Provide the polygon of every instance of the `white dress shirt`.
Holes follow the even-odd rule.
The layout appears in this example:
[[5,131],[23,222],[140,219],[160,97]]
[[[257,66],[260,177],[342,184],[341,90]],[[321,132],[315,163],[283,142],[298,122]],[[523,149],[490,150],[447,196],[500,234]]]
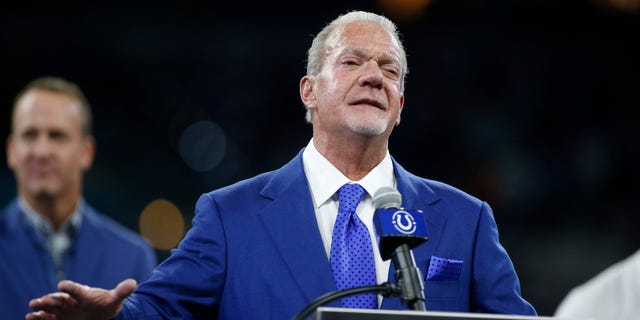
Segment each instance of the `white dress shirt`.
[[[373,225],[373,217],[375,210],[373,203],[373,196],[380,187],[387,186],[395,187],[395,177],[393,171],[393,165],[388,151],[383,160],[360,181],[351,181],[326,159],[315,147],[312,139],[304,150],[302,156],[305,174],[307,178],[313,201],[316,217],[327,257],[329,260],[333,229],[338,213],[338,198],[337,191],[343,185],[350,182],[359,184],[367,191],[365,196],[356,209],[356,213],[369,231],[372,244],[376,271],[377,285],[387,281],[390,264],[390,260],[383,261],[380,255],[379,248],[377,243],[375,229]],[[381,296],[377,299],[381,304]]]

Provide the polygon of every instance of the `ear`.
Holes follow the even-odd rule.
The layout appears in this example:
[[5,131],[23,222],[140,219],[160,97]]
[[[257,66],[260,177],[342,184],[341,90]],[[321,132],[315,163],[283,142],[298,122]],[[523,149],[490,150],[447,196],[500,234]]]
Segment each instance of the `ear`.
[[94,159],[96,147],[95,140],[92,135],[88,135],[83,138],[83,143],[80,156],[80,162],[83,172],[85,172],[91,168]]
[[404,95],[403,93],[400,97],[400,102],[399,109],[396,120],[395,121],[395,126],[397,126],[400,124],[401,120],[401,114],[404,104]]
[[6,156],[7,164],[9,168],[14,169],[16,164],[15,147],[13,139],[13,135],[9,135],[6,142]]
[[300,81],[300,96],[303,103],[308,109],[314,109],[316,106],[316,98],[314,89],[315,79],[311,76],[304,76]]

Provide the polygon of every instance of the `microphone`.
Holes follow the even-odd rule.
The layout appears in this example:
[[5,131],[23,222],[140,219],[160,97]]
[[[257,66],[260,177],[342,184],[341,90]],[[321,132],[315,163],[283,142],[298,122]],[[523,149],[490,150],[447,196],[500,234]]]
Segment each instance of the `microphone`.
[[400,296],[403,303],[413,310],[426,311],[424,285],[419,268],[416,265],[412,249],[429,240],[421,210],[406,209],[401,207],[402,199],[401,194],[392,187],[382,187],[374,194],[373,203],[376,210],[374,214],[374,223],[382,259],[386,261],[391,258],[396,270],[395,275],[397,285],[401,293]]

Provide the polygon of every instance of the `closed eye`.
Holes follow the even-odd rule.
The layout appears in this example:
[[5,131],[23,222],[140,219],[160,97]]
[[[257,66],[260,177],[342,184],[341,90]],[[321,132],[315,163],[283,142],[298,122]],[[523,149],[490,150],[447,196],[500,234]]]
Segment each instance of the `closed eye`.
[[349,66],[356,66],[360,64],[355,60],[346,60],[342,63]]
[[398,71],[394,69],[385,69],[385,73],[386,72],[393,75],[398,75]]
[[400,78],[399,77],[400,73],[398,69],[394,68],[387,68],[383,69],[386,75],[390,78],[395,80]]

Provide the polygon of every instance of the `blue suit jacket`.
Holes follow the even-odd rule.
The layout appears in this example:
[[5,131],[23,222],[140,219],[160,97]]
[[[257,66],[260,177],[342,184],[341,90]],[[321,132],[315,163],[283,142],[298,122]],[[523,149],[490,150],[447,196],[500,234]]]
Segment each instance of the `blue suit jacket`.
[[[67,279],[93,286],[112,288],[124,279],[132,277],[141,281],[147,279],[157,262],[155,253],[149,245],[138,235],[96,212],[87,204],[82,214],[82,223],[64,257],[64,271]],[[0,215],[0,319],[24,319],[26,313],[34,311],[28,307],[28,302],[32,299],[57,290],[58,280],[55,265],[43,239],[28,223],[17,202],[13,201]]]
[[[126,301],[123,310],[116,319],[291,319],[307,305],[320,296],[336,290],[329,262],[321,240],[300,153],[284,167],[203,195],[197,202],[193,226],[179,246]],[[427,310],[521,314],[536,314],[532,306],[521,297],[518,279],[508,255],[499,243],[496,225],[488,205],[452,187],[412,175],[394,161],[398,190],[403,196],[403,207],[424,210],[424,216],[430,240],[413,250],[416,262],[424,274],[432,256],[461,260],[464,264],[456,280],[424,282]],[[406,309],[398,297],[383,300],[382,309]],[[340,302],[336,301],[329,305],[340,307]],[[388,280],[393,281],[393,266]]]

